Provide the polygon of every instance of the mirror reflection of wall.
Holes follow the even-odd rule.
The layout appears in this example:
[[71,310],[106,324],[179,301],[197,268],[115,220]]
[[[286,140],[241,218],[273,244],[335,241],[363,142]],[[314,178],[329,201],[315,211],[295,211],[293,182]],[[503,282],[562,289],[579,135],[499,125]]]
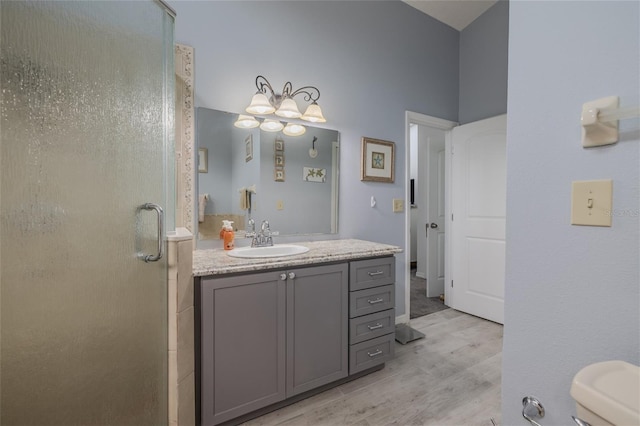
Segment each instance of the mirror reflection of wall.
[[[233,126],[237,114],[202,108],[197,108],[196,137],[198,147],[208,149],[208,173],[198,173],[198,198],[209,195],[198,223],[198,240],[219,239],[219,231],[223,220],[234,220],[234,229],[245,230],[249,218],[254,219],[258,228],[262,220],[269,220],[272,231],[278,231],[280,235],[323,234],[337,233],[337,219],[339,134],[336,130],[308,127],[306,133],[300,136],[287,136],[280,132],[266,132],[259,129],[240,129]],[[255,189],[250,205],[241,201],[241,191],[244,187]]]
[[[260,179],[260,172],[259,161],[255,159],[260,157],[260,146],[255,143],[255,139],[259,139],[259,129],[238,129],[233,126],[236,117],[232,114],[204,108],[198,108],[196,122],[199,148],[207,148],[208,156],[208,173],[198,173],[198,214],[198,239],[218,239],[223,220],[230,220],[234,222],[234,229],[244,229],[249,213],[249,207],[246,203],[242,206],[240,202],[242,188],[247,188],[257,184]],[[253,140],[253,158],[247,161],[247,149],[245,141],[250,134]],[[252,201],[256,202],[254,194]]]
[[[331,233],[331,226],[332,154],[331,146],[336,137],[336,131],[316,128],[308,128],[306,134],[299,136],[287,136],[280,133],[272,133],[261,131],[260,139],[261,151],[261,185],[259,218],[269,220],[272,229],[287,234],[300,234]],[[316,159],[309,156],[313,137],[317,138],[315,143],[317,154]],[[276,141],[285,148],[281,151],[276,150]],[[282,170],[283,180],[278,179],[275,174]]]

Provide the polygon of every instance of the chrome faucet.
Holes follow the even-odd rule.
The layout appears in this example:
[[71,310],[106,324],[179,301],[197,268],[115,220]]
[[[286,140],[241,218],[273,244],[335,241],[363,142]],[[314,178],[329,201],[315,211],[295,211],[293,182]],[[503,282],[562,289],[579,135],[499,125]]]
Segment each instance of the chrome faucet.
[[255,236],[255,222],[253,219],[249,219],[245,236],[247,238],[251,238]]
[[264,236],[265,232],[271,233],[270,232],[270,226],[268,221],[264,219],[261,225],[261,232]]
[[255,230],[255,222],[251,219],[249,222],[249,226],[251,227],[251,231],[246,234],[246,238],[252,238],[251,247],[260,247],[273,246],[273,240],[271,236],[275,234],[271,232],[269,223],[267,220],[263,220],[261,224],[260,232],[256,233]]

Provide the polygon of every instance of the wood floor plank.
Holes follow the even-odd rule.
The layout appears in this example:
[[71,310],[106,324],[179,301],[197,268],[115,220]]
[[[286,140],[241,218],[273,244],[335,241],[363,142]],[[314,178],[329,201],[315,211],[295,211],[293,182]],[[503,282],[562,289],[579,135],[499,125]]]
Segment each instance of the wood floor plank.
[[410,325],[425,334],[425,338],[403,345],[396,343],[396,356],[386,364],[384,369],[246,423],[252,426],[273,426],[277,425],[300,426],[380,426],[384,425],[461,426],[471,425],[491,426],[490,417],[500,424],[502,344],[502,325],[488,321],[450,309],[411,320]]

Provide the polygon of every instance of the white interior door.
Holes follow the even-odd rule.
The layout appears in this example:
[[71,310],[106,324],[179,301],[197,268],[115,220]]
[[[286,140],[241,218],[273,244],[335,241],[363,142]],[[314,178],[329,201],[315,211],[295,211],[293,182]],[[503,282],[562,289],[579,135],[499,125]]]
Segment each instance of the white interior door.
[[[434,130],[421,125],[415,125],[417,144],[416,148],[417,154],[417,162],[416,166],[417,172],[417,179],[415,182],[415,190],[417,210],[415,225],[417,236],[417,262],[416,277],[427,279],[427,238],[425,226],[427,222],[428,214],[427,210],[428,188],[427,180],[428,178],[428,146],[430,135]],[[424,290],[426,295],[426,287]]]
[[453,128],[452,177],[452,220],[451,224],[452,240],[452,308],[500,323],[504,322],[505,233],[506,205],[506,115],[495,117]]
[[428,177],[426,182],[428,186],[427,221],[427,297],[436,297],[444,293],[445,263],[445,147],[444,131],[437,137],[430,137],[428,145]]

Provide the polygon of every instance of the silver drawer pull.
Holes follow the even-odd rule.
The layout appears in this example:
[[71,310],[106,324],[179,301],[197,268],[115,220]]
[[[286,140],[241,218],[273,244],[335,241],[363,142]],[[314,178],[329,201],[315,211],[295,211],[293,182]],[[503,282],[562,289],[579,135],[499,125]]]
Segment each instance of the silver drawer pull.
[[378,349],[375,352],[371,353],[372,352],[367,352],[367,355],[370,357],[375,357],[383,354],[383,351]]
[[368,275],[371,277],[381,275],[385,273],[382,271],[377,271],[375,272],[368,272]]
[[385,302],[384,301],[384,299],[380,298],[378,298],[374,300],[367,299],[368,303],[372,305]]
[[379,329],[384,327],[383,324],[378,323],[374,326],[367,325],[369,326],[367,326],[369,330],[374,330]]

